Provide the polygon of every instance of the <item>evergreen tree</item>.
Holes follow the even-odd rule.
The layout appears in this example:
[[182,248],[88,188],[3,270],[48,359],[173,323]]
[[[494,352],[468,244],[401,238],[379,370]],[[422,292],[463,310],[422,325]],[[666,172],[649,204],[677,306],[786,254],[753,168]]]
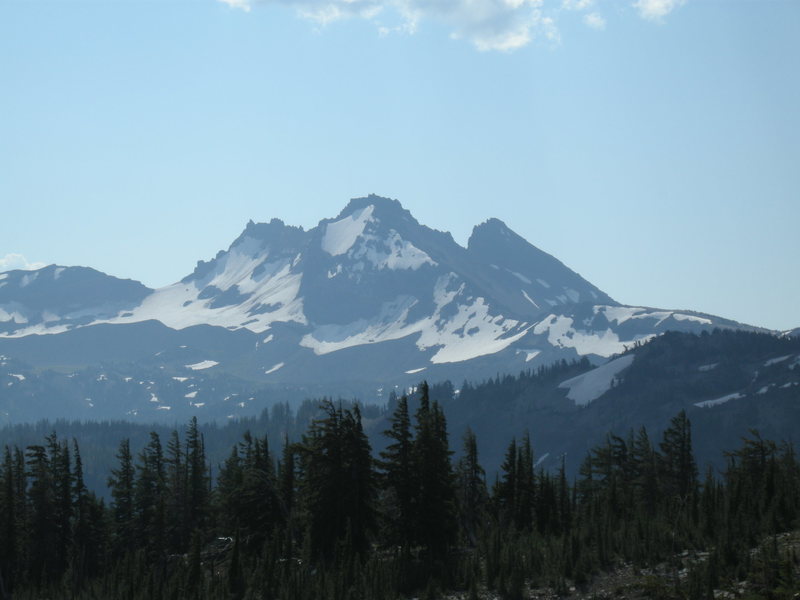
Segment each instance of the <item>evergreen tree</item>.
[[0,598],[13,591],[17,568],[17,557],[18,553],[17,540],[18,523],[17,518],[13,461],[10,448],[5,445],[2,467],[0,471],[0,537],[3,541],[0,545]]
[[188,426],[186,436],[186,473],[187,477],[186,494],[186,524],[201,529],[205,527],[208,514],[210,495],[209,485],[210,481],[206,460],[204,439],[198,428],[197,418],[193,417]]
[[61,575],[61,556],[58,555],[59,547],[56,488],[52,476],[52,469],[46,447],[39,445],[28,446],[26,451],[29,485],[27,496],[28,512],[27,526],[28,530],[27,542],[28,568],[31,576],[43,582],[53,581]]
[[124,439],[120,444],[116,457],[119,462],[118,468],[112,470],[108,482],[112,500],[113,541],[114,551],[117,556],[128,552],[134,548],[134,488],[135,474],[129,439]]
[[697,484],[697,469],[692,451],[691,424],[685,412],[682,411],[671,420],[669,428],[664,432],[661,444],[661,474],[667,495],[676,496],[682,500],[686,500],[695,489]]
[[165,512],[166,518],[165,531],[167,548],[174,553],[182,553],[187,550],[190,538],[190,528],[187,489],[188,477],[186,461],[182,445],[177,430],[173,430],[168,441],[166,454],[164,459],[167,493]]
[[[530,529],[533,521],[536,492],[533,451],[529,434],[526,430],[518,450],[518,455],[516,463],[517,471],[516,481],[517,487],[515,502],[513,509],[513,518],[516,528],[521,531]],[[540,531],[544,526],[544,521],[541,522]]]
[[165,466],[162,448],[159,436],[156,432],[150,432],[150,441],[139,455],[136,470],[137,474],[134,485],[133,500],[133,509],[134,531],[137,537],[136,542],[137,547],[146,549],[148,556],[152,559],[164,552],[166,519]]
[[455,516],[456,512],[454,478],[450,457],[445,417],[441,408],[436,402],[430,404],[427,382],[420,384],[420,404],[415,416],[416,433],[412,449],[413,462],[418,482],[416,505],[417,513],[415,539],[435,557],[443,557],[450,546],[454,542],[457,530]]
[[360,412],[357,408],[354,412],[337,407],[327,399],[321,406],[325,418],[314,420],[300,447],[303,478],[302,483],[302,492],[306,524],[308,553],[314,558],[331,559],[338,542],[347,540],[355,553],[366,550],[369,533],[374,523],[374,480],[369,444],[362,430]]
[[514,524],[516,509],[518,505],[518,459],[519,455],[516,441],[513,437],[506,451],[501,468],[500,478],[496,481],[493,492],[493,500],[498,520],[506,526]]
[[473,431],[468,428],[463,439],[464,449],[462,458],[459,460],[456,471],[457,483],[457,497],[460,529],[465,537],[465,541],[472,547],[477,545],[478,535],[483,525],[488,507],[488,495],[485,480],[485,472],[478,459],[477,439]]
[[405,395],[395,402],[396,407],[390,421],[391,427],[383,432],[391,441],[380,455],[381,459],[379,463],[382,473],[382,496],[383,514],[386,525],[385,538],[390,543],[408,549],[413,539],[414,532],[418,529],[415,524],[417,516],[415,505],[418,484],[414,464],[412,437],[407,397]]

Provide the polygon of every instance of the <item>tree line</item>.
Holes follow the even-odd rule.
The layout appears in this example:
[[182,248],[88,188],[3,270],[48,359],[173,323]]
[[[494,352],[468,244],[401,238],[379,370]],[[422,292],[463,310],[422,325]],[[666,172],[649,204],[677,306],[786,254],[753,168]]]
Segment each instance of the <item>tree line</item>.
[[687,576],[664,583],[663,597],[714,598],[714,590],[726,582],[753,575],[765,597],[793,597],[797,556],[775,544],[772,553],[752,551],[768,537],[797,527],[800,514],[800,465],[791,446],[762,439],[755,433],[727,456],[727,468],[720,476],[710,470],[700,478],[692,449],[691,424],[683,411],[674,417],[658,443],[652,442],[645,428],[622,437],[612,434],[585,457],[578,477],[570,482],[563,465],[553,473],[538,469],[530,436],[510,440],[497,479],[488,483],[480,463],[476,436],[467,429],[459,460],[453,459],[444,413],[423,382],[413,415],[406,397],[398,398],[386,432],[387,446],[375,457],[363,428],[360,406],[323,401],[320,414],[297,442],[244,435],[213,473],[206,456],[204,439],[193,418],[181,436],[176,430],[165,441],[155,432],[138,454],[122,439],[108,481],[110,497],[108,504],[85,486],[79,444],[49,434],[42,445],[5,448],[0,469],[0,598],[26,598],[313,599],[402,598],[420,594],[432,599],[447,591],[476,599],[489,592],[510,600],[524,597],[530,586],[548,586],[560,593],[590,585],[594,575],[624,563],[642,567],[677,563],[686,552],[697,557]]

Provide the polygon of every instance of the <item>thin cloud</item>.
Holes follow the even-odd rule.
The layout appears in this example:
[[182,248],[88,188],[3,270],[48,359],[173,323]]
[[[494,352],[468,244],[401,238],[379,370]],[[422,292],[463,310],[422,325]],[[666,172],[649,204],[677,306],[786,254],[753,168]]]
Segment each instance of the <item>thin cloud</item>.
[[594,0],[563,0],[562,7],[568,10],[576,10],[581,11],[586,9],[590,7],[594,4]]
[[605,29],[606,21],[604,17],[598,13],[595,12],[584,15],[583,20],[585,24],[594,29],[600,30]]
[[[561,11],[583,13],[584,24],[596,29],[604,29],[606,20],[597,10],[587,11],[595,7],[599,0],[548,0],[545,7],[545,0],[218,0],[230,6],[247,11],[258,5],[280,5],[294,9],[301,17],[323,25],[350,18],[364,19],[373,23],[381,36],[397,33],[414,34],[422,21],[429,20],[440,22],[450,28],[450,38],[466,40],[482,51],[512,51],[525,46],[536,40],[552,43],[560,43],[560,34],[554,17]],[[632,5],[643,19],[658,21],[686,0],[637,0]]]
[[0,259],[0,272],[3,272],[13,270],[34,270],[42,268],[46,266],[46,264],[41,262],[29,262],[24,255],[17,253],[9,253]]
[[632,4],[638,11],[641,17],[647,20],[659,22],[666,16],[674,10],[684,4],[686,0],[638,0]]

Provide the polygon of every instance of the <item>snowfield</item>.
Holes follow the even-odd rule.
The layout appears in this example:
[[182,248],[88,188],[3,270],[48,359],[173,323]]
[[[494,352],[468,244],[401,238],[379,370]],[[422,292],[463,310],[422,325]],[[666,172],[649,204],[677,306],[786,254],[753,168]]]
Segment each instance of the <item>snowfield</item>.
[[634,356],[630,354],[610,361],[585,373],[560,383],[558,387],[568,390],[567,397],[574,401],[576,405],[585,406],[601,396],[610,389],[614,380],[621,372],[632,364]]
[[184,366],[187,368],[193,370],[202,370],[210,368],[220,364],[216,361],[210,360],[205,360],[200,362]]

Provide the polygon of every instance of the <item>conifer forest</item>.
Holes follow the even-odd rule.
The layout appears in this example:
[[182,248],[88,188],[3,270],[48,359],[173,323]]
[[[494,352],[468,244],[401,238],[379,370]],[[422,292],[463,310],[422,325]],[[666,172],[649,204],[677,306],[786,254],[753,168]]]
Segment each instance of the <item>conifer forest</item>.
[[419,404],[412,414],[405,396],[395,403],[383,450],[375,455],[363,430],[360,406],[322,401],[321,412],[298,441],[243,435],[221,465],[210,465],[196,419],[164,440],[155,431],[141,450],[120,439],[114,468],[108,474],[108,501],[85,484],[79,442],[50,434],[38,445],[3,448],[0,463],[0,598],[19,600],[42,598],[97,599],[355,600],[417,598],[531,598],[541,589],[554,596],[598,596],[595,582],[606,573],[625,568],[638,575],[636,590],[617,589],[617,597],[714,599],[720,597],[797,598],[798,548],[784,543],[797,527],[800,514],[800,464],[791,445],[761,438],[756,431],[727,453],[725,470],[700,472],[692,450],[691,423],[684,412],[674,416],[659,439],[651,439],[644,428],[621,435],[610,434],[584,458],[578,477],[570,478],[563,467],[550,473],[537,467],[532,438],[510,439],[498,477],[488,481],[478,455],[476,436],[469,429],[461,440],[449,440],[444,412],[422,383]]

